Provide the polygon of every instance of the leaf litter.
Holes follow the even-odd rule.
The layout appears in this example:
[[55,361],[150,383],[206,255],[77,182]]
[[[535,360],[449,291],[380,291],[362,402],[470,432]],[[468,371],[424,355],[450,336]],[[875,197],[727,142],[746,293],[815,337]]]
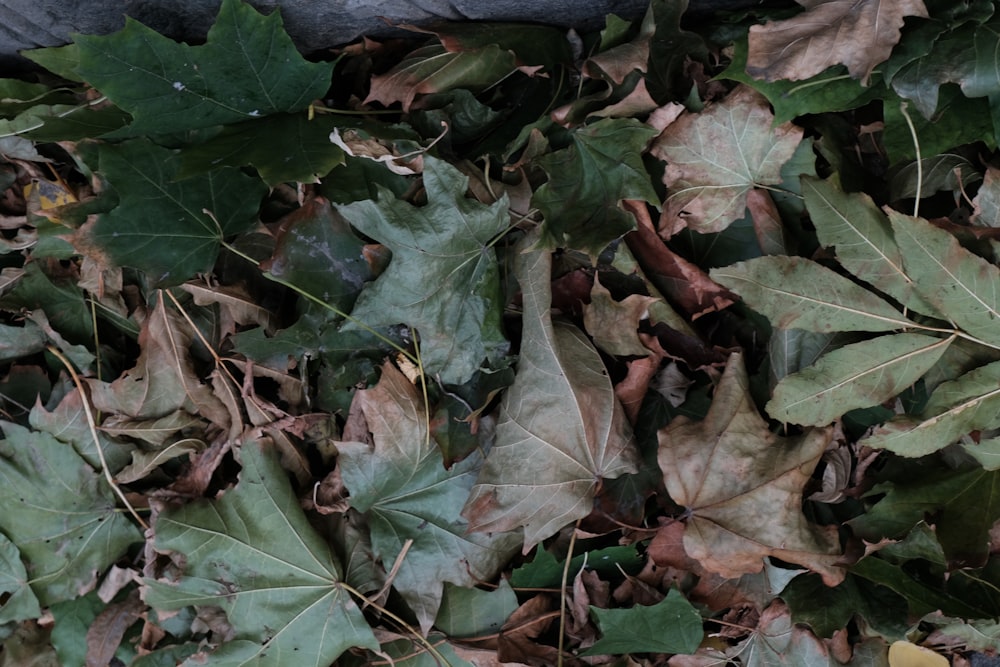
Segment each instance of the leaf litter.
[[733,13],[699,23],[682,4],[656,0],[636,22],[611,15],[600,32],[575,34],[552,27],[486,23],[414,28],[412,39],[368,40],[303,58],[275,13],[265,16],[238,0],[225,0],[205,45],[181,45],[130,19],[122,31],[27,53],[50,73],[0,80],[0,311],[0,495],[0,639],[5,665],[34,655],[63,664],[612,665],[843,665],[976,664],[995,656],[1000,582],[1000,432],[995,128],[1000,127],[994,7],[989,3],[811,1],[798,10]]

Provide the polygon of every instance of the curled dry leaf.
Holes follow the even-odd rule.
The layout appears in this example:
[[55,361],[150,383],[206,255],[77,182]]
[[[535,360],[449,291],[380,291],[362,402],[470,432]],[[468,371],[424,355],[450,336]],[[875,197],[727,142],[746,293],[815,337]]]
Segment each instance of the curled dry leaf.
[[752,76],[770,81],[782,79],[797,80],[807,79],[837,64],[845,65],[852,77],[867,81],[876,65],[888,59],[899,38],[905,16],[929,17],[923,0],[829,0],[821,2],[800,0],[800,4],[809,7],[806,11],[790,19],[751,26],[749,33],[749,50],[747,60],[747,72]]
[[810,524],[801,511],[803,489],[833,435],[832,428],[813,428],[800,436],[784,438],[773,434],[754,406],[749,393],[749,381],[741,354],[732,354],[705,419],[697,423],[681,416],[659,431],[659,462],[670,497],[689,510],[684,537],[685,550],[708,570],[729,578],[760,571],[768,555],[815,570],[830,587],[844,579],[845,571],[838,565],[840,550],[836,527]]

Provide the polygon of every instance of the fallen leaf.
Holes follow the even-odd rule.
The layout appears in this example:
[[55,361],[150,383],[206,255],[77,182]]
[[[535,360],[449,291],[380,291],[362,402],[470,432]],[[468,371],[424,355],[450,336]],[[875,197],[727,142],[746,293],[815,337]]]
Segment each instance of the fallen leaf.
[[529,236],[519,245],[514,268],[524,296],[522,341],[516,378],[502,399],[496,431],[496,440],[463,511],[471,530],[490,532],[524,529],[525,554],[540,541],[590,513],[602,479],[637,472],[640,459],[628,424],[600,356],[582,332],[570,323],[552,319],[550,312],[551,253],[543,250],[526,250],[535,239]]
[[179,507],[163,507],[154,524],[156,550],[176,554],[183,561],[183,576],[172,582],[146,578],[144,600],[156,610],[171,610],[193,605],[221,606],[235,633],[234,641],[225,642],[211,654],[211,661],[267,666],[288,664],[289,655],[308,664],[329,664],[350,647],[379,648],[360,610],[342,586],[342,572],[328,545],[309,524],[274,453],[255,442],[245,442],[241,448],[242,470],[239,483],[214,501],[201,499]]
[[[368,328],[403,324],[418,330],[424,371],[448,384],[463,384],[488,360],[500,360],[509,348],[500,326],[502,308],[497,260],[491,244],[495,236],[508,229],[507,196],[488,207],[465,197],[469,179],[445,162],[426,155],[423,179],[428,195],[428,204],[419,208],[397,199],[381,187],[378,202],[368,200],[337,207],[347,220],[364,233],[390,247],[394,255],[386,271],[362,291],[350,315]],[[359,326],[348,324],[346,330]]]
[[597,347],[612,355],[629,356],[646,356],[651,352],[640,340],[637,331],[642,320],[649,318],[649,304],[656,302],[656,298],[633,294],[620,301],[616,301],[608,290],[600,284],[599,277],[596,277],[591,292],[590,303],[584,306],[584,325]]
[[770,81],[781,79],[800,80],[809,78],[836,64],[844,64],[852,76],[867,82],[876,66],[887,59],[900,38],[900,31],[907,16],[929,17],[923,0],[799,0],[808,9],[793,18],[750,27],[747,72],[752,76]]
[[706,417],[698,423],[679,416],[659,432],[659,463],[670,498],[689,510],[683,544],[689,555],[709,570],[730,578],[762,570],[765,555],[801,565],[820,573],[829,586],[838,584],[846,573],[838,564],[841,558],[836,526],[821,527],[808,522],[801,510],[802,492],[831,438],[833,429],[812,429],[797,437],[782,438],[772,433],[755,408],[749,392],[749,382],[741,354],[731,355]]
[[133,590],[125,599],[108,605],[94,620],[88,629],[86,638],[87,646],[86,667],[104,667],[111,664],[127,629],[139,619],[147,607],[140,598],[137,590]]
[[428,632],[437,614],[446,581],[464,587],[493,578],[520,546],[520,536],[512,533],[475,534],[468,532],[466,522],[459,513],[481,463],[481,455],[473,454],[446,471],[440,450],[427,431],[427,416],[420,393],[390,362],[383,365],[381,381],[374,388],[357,392],[354,402],[365,418],[375,446],[359,442],[338,442],[340,471],[345,485],[350,491],[350,505],[364,514],[370,526],[373,552],[385,564],[393,564],[403,551],[405,542],[412,539],[412,545],[405,553],[393,583],[414,612],[423,631]]
[[669,192],[660,223],[660,234],[668,237],[686,227],[701,233],[722,231],[745,214],[749,190],[759,186],[777,185],[782,182],[781,167],[792,158],[802,138],[803,130],[788,122],[773,126],[774,117],[765,98],[747,86],[740,86],[721,101],[710,106],[702,113],[686,113],[669,125],[654,142],[650,153],[667,163],[664,180]]
[[581,654],[585,656],[612,654],[657,653],[693,654],[703,639],[702,619],[700,615],[677,589],[671,589],[663,600],[653,606],[636,606],[626,609],[601,609],[591,605],[590,610],[595,617],[603,637]]

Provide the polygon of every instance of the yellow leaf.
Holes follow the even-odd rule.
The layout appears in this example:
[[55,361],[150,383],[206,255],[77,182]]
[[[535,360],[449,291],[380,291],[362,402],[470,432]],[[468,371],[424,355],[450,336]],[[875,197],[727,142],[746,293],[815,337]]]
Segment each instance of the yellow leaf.
[[949,663],[945,657],[930,650],[906,641],[896,641],[890,646],[888,656],[890,667],[948,667]]

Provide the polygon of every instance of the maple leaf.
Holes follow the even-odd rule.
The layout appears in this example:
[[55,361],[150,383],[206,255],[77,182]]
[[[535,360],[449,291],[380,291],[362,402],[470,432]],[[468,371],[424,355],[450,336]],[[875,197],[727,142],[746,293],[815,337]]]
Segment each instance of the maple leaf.
[[[360,231],[384,244],[394,253],[387,270],[361,292],[350,316],[372,328],[403,323],[417,330],[420,336],[422,360],[426,371],[449,384],[462,384],[472,377],[486,359],[497,360],[507,352],[507,342],[500,327],[502,305],[497,261],[490,242],[508,228],[507,195],[488,207],[464,196],[469,179],[442,160],[425,155],[424,183],[429,202],[420,208],[395,199],[389,191],[379,186],[379,201],[364,200],[337,207],[341,214]],[[359,327],[348,325],[345,330]]]
[[442,597],[444,582],[471,587],[496,575],[520,546],[520,536],[512,533],[468,534],[466,521],[458,514],[482,462],[478,454],[470,456],[446,470],[441,452],[428,433],[426,412],[416,388],[398,369],[388,363],[383,366],[381,380],[375,388],[358,392],[351,409],[363,412],[374,441],[374,448],[362,442],[342,442],[337,444],[343,481],[349,490],[351,506],[365,514],[370,525],[373,552],[384,563],[393,563],[403,550],[406,540],[414,540],[395,576],[394,585],[416,614],[425,634],[434,622]]
[[828,585],[836,585],[846,576],[838,564],[840,553],[836,527],[820,527],[809,523],[801,511],[802,492],[832,436],[831,428],[812,429],[797,437],[782,438],[772,433],[753,405],[749,392],[749,381],[741,354],[731,355],[710,407],[705,419],[696,423],[681,415],[659,431],[659,462],[670,497],[690,510],[684,535],[684,549],[705,568],[729,579],[762,570],[765,555],[807,567],[821,574]]
[[744,215],[749,190],[759,185],[774,185],[782,182],[781,167],[792,157],[802,138],[802,129],[788,122],[772,127],[774,118],[766,99],[748,87],[740,86],[722,101],[697,114],[686,113],[668,126],[652,146],[651,154],[667,162],[664,181],[670,191],[661,220],[661,234],[671,235],[686,226],[698,232],[719,232]]
[[809,78],[836,64],[844,64],[852,76],[867,81],[876,65],[888,59],[899,38],[905,16],[929,17],[923,0],[798,0],[808,10],[790,19],[751,26],[749,33],[749,50],[747,58],[747,72],[757,78],[773,81],[780,79],[800,80]]
[[536,240],[533,234],[521,242],[514,269],[524,295],[523,336],[516,379],[501,401],[495,442],[463,511],[473,530],[493,532],[524,528],[525,552],[566,525],[584,517],[592,511],[593,498],[603,478],[615,478],[638,470],[639,458],[631,432],[599,354],[583,333],[572,324],[551,318],[551,254],[547,251],[525,251]]

